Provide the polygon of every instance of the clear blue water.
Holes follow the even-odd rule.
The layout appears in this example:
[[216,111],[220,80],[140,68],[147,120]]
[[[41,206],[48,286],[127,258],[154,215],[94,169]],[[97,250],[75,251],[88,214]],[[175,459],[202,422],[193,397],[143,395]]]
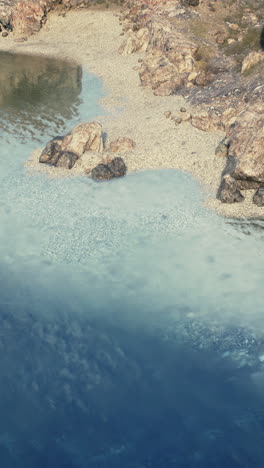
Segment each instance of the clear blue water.
[[0,312],[1,316],[0,339],[0,466],[6,468],[172,468],[264,467],[264,392],[263,241],[262,221],[234,223],[219,218],[202,207],[200,187],[190,175],[175,171],[147,171],[108,183],[96,183],[84,177],[68,180],[52,180],[43,175],[30,176],[22,166],[32,150],[58,133],[63,133],[79,122],[93,120],[101,111],[97,103],[103,92],[102,83],[95,77],[84,74],[72,65],[68,73],[66,64],[30,59],[24,72],[19,57],[17,69],[9,56],[4,56],[7,78],[18,75],[15,85],[6,89],[1,101],[0,216]]

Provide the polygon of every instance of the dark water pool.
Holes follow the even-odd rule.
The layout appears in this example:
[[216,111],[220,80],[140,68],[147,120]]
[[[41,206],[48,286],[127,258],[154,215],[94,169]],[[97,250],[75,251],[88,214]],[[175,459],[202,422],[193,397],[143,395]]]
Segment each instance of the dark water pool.
[[57,133],[64,132],[79,122],[92,120],[102,111],[97,103],[103,92],[101,82],[74,65],[41,58],[15,57],[3,54],[4,68],[0,115],[1,131],[0,185],[1,189],[0,220],[0,377],[0,466],[6,468],[172,468],[264,467],[264,392],[263,245],[262,230],[248,224],[245,231],[202,208],[200,187],[189,175],[175,171],[150,171],[105,184],[98,184],[84,178],[68,180],[52,180],[42,175],[30,176],[22,167],[30,151]]

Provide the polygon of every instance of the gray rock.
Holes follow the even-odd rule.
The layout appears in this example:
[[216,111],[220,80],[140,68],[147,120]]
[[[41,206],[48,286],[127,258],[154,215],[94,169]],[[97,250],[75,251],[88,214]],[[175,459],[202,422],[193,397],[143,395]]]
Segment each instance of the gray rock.
[[56,137],[48,143],[42,152],[39,159],[39,162],[54,165],[56,165],[59,155],[61,151],[61,145],[63,138],[64,137]]
[[125,176],[127,169],[127,168],[124,161],[121,157],[115,157],[110,163],[106,164],[102,164],[102,163],[96,166],[91,172],[91,177],[95,180],[109,180],[113,178]]
[[257,206],[262,207],[264,206],[264,186],[260,187],[259,187],[253,197],[253,204],[254,202]]
[[217,193],[217,198],[223,203],[238,203],[243,201],[244,197],[240,191],[238,184],[236,180],[228,176],[223,178]]
[[68,169],[72,169],[72,168],[75,164],[79,158],[79,156],[75,153],[68,151],[62,151],[60,152],[59,152],[57,160],[55,164],[53,164],[57,167],[65,168]]

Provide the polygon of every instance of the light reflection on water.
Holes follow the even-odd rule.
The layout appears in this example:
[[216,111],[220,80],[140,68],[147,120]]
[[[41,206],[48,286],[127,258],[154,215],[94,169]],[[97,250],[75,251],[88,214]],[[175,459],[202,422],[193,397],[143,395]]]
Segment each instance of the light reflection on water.
[[[1,65],[0,84],[0,137],[6,139],[11,133],[11,138],[15,136],[21,141],[38,140],[58,132],[64,132],[68,124],[80,118],[80,113],[84,112],[84,103],[82,97],[82,67],[72,62],[39,56],[22,55],[5,52],[0,52]],[[93,77],[83,74],[86,82],[86,90],[92,99],[94,94],[99,90],[100,82]],[[96,108],[96,102],[92,103]]]
[[[0,231],[1,285],[0,372],[2,384],[0,390],[0,463],[4,468],[87,468],[159,468],[264,467],[263,364],[264,360],[263,307],[263,271],[262,236],[248,235],[201,207],[199,185],[187,174],[174,171],[145,172],[105,184],[98,184],[84,178],[69,180],[51,180],[43,176],[30,177],[23,169],[23,162],[37,143],[27,136],[31,133],[44,142],[61,128],[56,122],[61,118],[67,128],[81,120],[89,120],[100,111],[96,104],[102,92],[100,83],[88,75],[77,85],[78,69],[70,67],[69,77],[72,88],[64,96],[63,84],[68,72],[65,64],[47,65],[39,68],[29,61],[25,73],[18,58],[20,74],[27,73],[28,98],[24,106],[22,97],[15,100],[11,90],[5,92],[8,99],[2,104],[1,117],[9,129],[9,144],[2,129]],[[51,82],[62,97],[58,108],[52,105],[53,94],[35,93],[36,86],[27,69],[42,70],[36,73],[36,83]],[[27,111],[25,139],[20,140],[21,109]],[[42,109],[40,129],[37,125],[38,109]]]

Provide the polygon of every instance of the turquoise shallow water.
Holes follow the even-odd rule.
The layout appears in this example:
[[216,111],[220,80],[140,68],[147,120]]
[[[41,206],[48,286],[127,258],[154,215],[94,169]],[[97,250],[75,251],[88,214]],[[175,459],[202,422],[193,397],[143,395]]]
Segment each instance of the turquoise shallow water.
[[[82,74],[79,68],[47,61],[28,62],[24,72],[20,60],[14,72],[14,62],[8,55],[5,69],[9,82],[17,69],[23,71],[13,86],[5,89],[0,115],[2,124],[0,170],[1,197],[0,214],[0,276],[1,288],[0,371],[3,383],[0,392],[0,462],[4,467],[97,467],[159,468],[168,467],[262,467],[264,462],[263,364],[264,360],[263,277],[263,239],[261,221],[257,231],[251,223],[233,224],[202,208],[200,185],[188,174],[175,171],[147,171],[107,183],[96,183],[84,177],[68,180],[52,180],[43,175],[30,176],[22,167],[30,152],[56,134],[66,131],[79,122],[93,120],[101,111],[97,103],[102,93],[102,83],[92,76]],[[49,91],[51,84],[60,98],[56,101]]]

